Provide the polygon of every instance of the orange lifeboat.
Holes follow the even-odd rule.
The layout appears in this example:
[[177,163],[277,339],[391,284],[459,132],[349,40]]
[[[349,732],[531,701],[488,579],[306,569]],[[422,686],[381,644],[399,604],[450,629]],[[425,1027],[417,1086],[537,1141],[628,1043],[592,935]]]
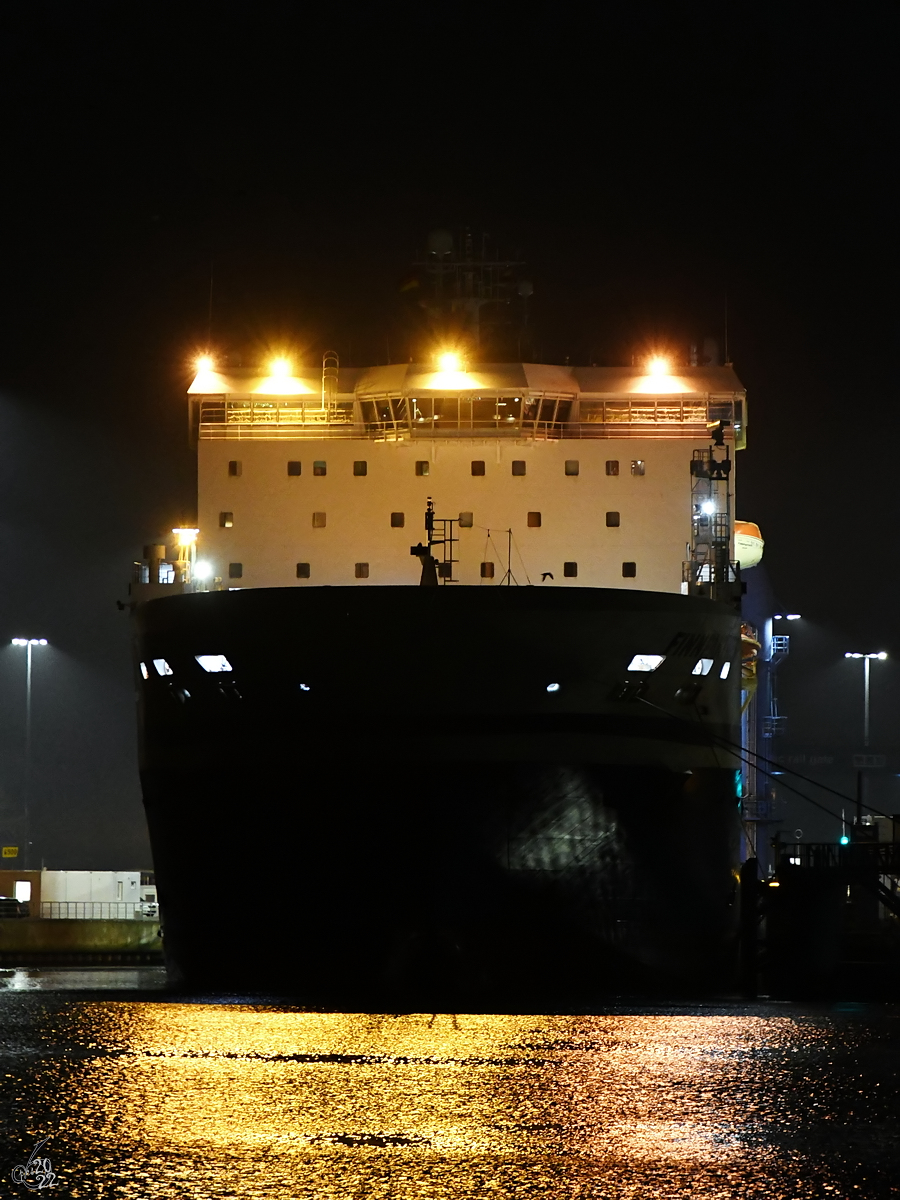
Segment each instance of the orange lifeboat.
[[734,528],[735,557],[742,569],[747,569],[759,564],[763,554],[764,542],[758,525],[752,522],[736,520]]

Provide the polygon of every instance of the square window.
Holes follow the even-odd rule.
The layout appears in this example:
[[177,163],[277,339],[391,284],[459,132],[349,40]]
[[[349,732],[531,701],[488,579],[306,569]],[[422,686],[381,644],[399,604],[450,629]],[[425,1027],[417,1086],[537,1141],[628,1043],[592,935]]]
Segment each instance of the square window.
[[495,564],[492,562],[482,562],[480,569],[481,578],[488,579],[494,578],[494,572]]
[[367,461],[363,460],[359,460],[353,462],[353,475],[358,477],[367,476]]
[[228,572],[229,578],[235,579],[242,578],[243,568],[241,563],[233,562],[229,564]]
[[313,472],[314,476],[325,476],[327,473],[327,463],[323,460],[315,460],[313,464]]
[[631,460],[631,474],[634,476],[645,476],[645,460]]
[[622,575],[626,578],[632,578],[636,577],[636,562],[623,562],[622,567]]
[[242,476],[242,465],[241,461],[235,460],[228,461],[228,475],[234,477]]
[[473,512],[460,512],[459,517],[459,524],[460,528],[472,528],[474,523]]
[[392,528],[403,528],[405,524],[405,514],[402,512],[392,512],[390,523]]
[[369,564],[365,561],[364,563],[355,563],[355,578],[369,578]]
[[512,460],[512,476],[525,476],[526,472],[526,462],[523,460]]
[[219,526],[222,528],[233,528],[233,512],[220,512],[219,517]]
[[314,512],[312,515],[312,524],[313,528],[324,528],[326,525],[326,514],[323,512]]
[[471,463],[471,474],[474,476],[485,476],[485,462],[482,460],[473,460]]
[[287,466],[287,472],[288,476],[301,476],[301,461],[288,461]]
[[575,476],[579,475],[580,464],[578,460],[565,460],[565,476]]
[[421,460],[415,462],[415,472],[416,476],[428,476],[430,473],[430,461],[426,460]]
[[306,579],[310,578],[310,565],[308,562],[296,563],[296,577],[302,579]]
[[608,511],[606,514],[606,526],[611,528],[620,526],[620,513],[615,511]]
[[577,562],[565,562],[563,574],[566,577],[572,578],[577,577],[578,571]]
[[530,528],[537,528],[541,527],[541,512],[529,512],[527,515],[527,526]]
[[619,472],[619,464],[618,460],[607,460],[605,465],[606,469],[606,476],[618,476]]

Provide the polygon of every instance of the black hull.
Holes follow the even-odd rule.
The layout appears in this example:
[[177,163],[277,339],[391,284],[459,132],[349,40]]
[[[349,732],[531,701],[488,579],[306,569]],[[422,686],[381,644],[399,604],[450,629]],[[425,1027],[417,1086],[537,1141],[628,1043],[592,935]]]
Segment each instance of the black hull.
[[[622,991],[711,991],[731,983],[736,939],[737,808],[734,766],[723,743],[736,740],[737,680],[691,679],[693,662],[702,651],[735,661],[740,622],[728,607],[693,598],[595,590],[334,588],[207,594],[154,601],[138,610],[138,660],[166,657],[175,674],[142,683],[142,779],[171,969],[189,987],[292,994],[305,1004],[345,1009],[541,1009],[582,1006]],[[663,667],[650,678],[626,674],[632,653],[669,651]],[[204,675],[193,655],[224,652],[235,670],[221,677]],[[687,705],[673,699],[686,685],[695,687]]]

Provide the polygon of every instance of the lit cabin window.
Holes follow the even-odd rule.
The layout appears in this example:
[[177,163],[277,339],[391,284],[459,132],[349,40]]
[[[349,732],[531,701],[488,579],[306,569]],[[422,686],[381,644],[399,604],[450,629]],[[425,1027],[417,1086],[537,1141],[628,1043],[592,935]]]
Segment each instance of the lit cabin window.
[[[357,477],[362,477],[367,475],[367,461],[363,460],[358,460],[353,462],[353,475]],[[324,470],[321,474],[325,474]]]
[[542,521],[542,517],[540,512],[528,512],[527,517],[527,526],[530,528],[537,528],[541,527]]
[[231,672],[233,669],[229,661],[225,655],[219,654],[213,654],[211,655],[196,655],[195,659],[200,666],[208,673],[216,673]]
[[698,659],[692,671],[692,675],[699,675],[704,676],[708,675],[712,668],[714,663],[713,658],[704,658]]
[[636,654],[632,658],[628,665],[628,670],[638,672],[654,672],[665,660],[665,656],[656,654]]
[[481,578],[486,579],[490,579],[494,578],[494,570],[495,564],[492,562],[481,562],[480,569]]
[[579,460],[565,460],[565,476],[579,476],[580,464]]
[[243,570],[242,563],[237,562],[229,563],[228,573],[229,578],[235,579],[242,578]]
[[313,472],[314,476],[325,476],[327,473],[327,465],[325,460],[315,460],[313,464]]
[[238,460],[230,460],[228,463],[228,476],[235,477],[241,476],[242,472],[242,462]]
[[619,464],[618,460],[607,460],[605,466],[607,476],[618,476],[619,472]]
[[482,460],[473,460],[471,463],[471,474],[474,476],[485,476],[485,462]]
[[140,671],[142,676],[145,681],[149,678],[149,673],[146,665],[143,661],[139,664],[140,666]]
[[306,579],[310,578],[310,564],[307,562],[298,562],[296,565],[296,577],[299,579]]
[[355,577],[359,579],[369,578],[369,564],[366,562],[355,564]]
[[460,512],[459,517],[459,524],[460,528],[472,528],[474,524],[473,512]]
[[430,473],[430,462],[427,460],[420,460],[415,462],[415,472],[416,476],[428,476]]
[[221,528],[233,528],[233,512],[220,512],[219,517],[219,524]]
[[173,675],[173,670],[164,658],[152,659],[154,668],[159,676],[169,676]]
[[645,476],[645,460],[631,460],[631,474],[634,476]]
[[402,512],[392,512],[391,514],[390,523],[392,528],[403,528],[405,524],[405,514]]
[[287,462],[287,472],[288,476],[296,477],[301,475],[301,461],[293,460]]
[[565,562],[563,571],[564,577],[572,578],[577,577],[578,571],[578,567],[577,562]]
[[513,476],[526,476],[526,464],[525,460],[512,460],[512,468],[511,472]]
[[606,519],[606,526],[611,528],[620,526],[620,513],[616,511],[607,511],[605,515]]
[[623,562],[622,567],[622,576],[625,578],[635,578],[637,573],[636,568],[636,562]]
[[326,514],[323,512],[314,512],[312,515],[312,524],[313,528],[325,528],[326,524]]
[[731,662],[727,660],[723,665],[720,671],[720,679],[724,680],[728,678],[730,671],[731,666]]

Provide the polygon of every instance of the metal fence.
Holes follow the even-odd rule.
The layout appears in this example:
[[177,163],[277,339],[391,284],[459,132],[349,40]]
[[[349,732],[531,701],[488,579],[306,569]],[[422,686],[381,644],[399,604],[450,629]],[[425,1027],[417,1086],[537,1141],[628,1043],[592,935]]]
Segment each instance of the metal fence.
[[110,902],[88,901],[84,902],[68,901],[60,902],[42,901],[40,917],[54,919],[136,919],[155,920],[159,916],[156,904],[136,902]]

